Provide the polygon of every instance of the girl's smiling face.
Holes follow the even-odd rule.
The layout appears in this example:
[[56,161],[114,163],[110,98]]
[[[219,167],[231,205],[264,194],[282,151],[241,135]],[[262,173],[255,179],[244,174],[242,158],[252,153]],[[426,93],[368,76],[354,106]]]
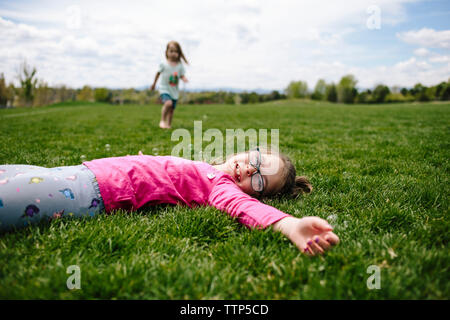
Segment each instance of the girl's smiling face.
[[[236,184],[246,193],[252,196],[256,197],[273,194],[279,191],[283,185],[283,176],[282,178],[284,164],[277,154],[260,153],[259,171],[262,178],[262,184],[263,190],[259,193],[258,172],[258,165],[255,166],[255,155],[251,154],[252,161],[250,161],[250,152],[246,152],[235,155],[227,160],[224,164],[224,171],[231,175],[234,179]],[[252,175],[254,180],[252,187]]]

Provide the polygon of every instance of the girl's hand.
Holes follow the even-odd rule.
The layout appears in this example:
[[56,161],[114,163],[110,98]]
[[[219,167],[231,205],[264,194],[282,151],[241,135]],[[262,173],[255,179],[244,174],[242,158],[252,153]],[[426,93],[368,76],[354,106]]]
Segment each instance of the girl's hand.
[[300,251],[308,255],[322,254],[333,246],[339,244],[339,239],[337,235],[332,232],[332,228],[325,220],[318,217],[306,217],[301,219],[293,217],[286,217],[273,224],[275,230],[280,231],[294,243]]
[[182,76],[181,79],[186,83],[188,83],[188,79],[184,76]]

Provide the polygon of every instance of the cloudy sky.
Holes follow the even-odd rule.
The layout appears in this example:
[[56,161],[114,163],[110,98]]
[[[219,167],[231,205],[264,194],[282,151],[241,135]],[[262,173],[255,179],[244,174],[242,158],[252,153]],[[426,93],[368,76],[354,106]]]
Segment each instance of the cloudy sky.
[[160,61],[164,60],[165,46],[169,40],[178,40],[190,64],[187,68],[187,76],[190,81],[186,89],[228,87],[244,89],[284,89],[291,80],[305,80],[312,89],[317,80],[337,81],[344,75],[350,73],[356,76],[360,88],[374,87],[378,82],[393,86],[413,86],[417,81],[429,86],[450,78],[450,1],[389,0],[301,1],[266,0],[152,1],[26,1],[0,1],[0,68],[7,80],[17,82],[17,69],[24,59],[38,70],[38,78],[43,79],[51,85],[66,85],[77,88],[85,85],[129,88],[148,86],[152,83]]

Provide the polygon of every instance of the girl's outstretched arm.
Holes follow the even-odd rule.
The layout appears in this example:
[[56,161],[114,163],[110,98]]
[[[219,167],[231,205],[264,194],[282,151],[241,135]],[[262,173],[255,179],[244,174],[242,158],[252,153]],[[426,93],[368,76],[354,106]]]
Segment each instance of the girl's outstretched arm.
[[332,246],[336,245],[340,242],[338,236],[332,232],[333,228],[327,222],[327,221],[318,217],[306,217],[302,218],[290,217],[286,217],[280,220],[279,220],[273,224],[274,230],[281,232],[295,244],[300,251],[308,255],[322,254]]
[[160,75],[160,72],[157,72],[155,77],[154,82],[150,88],[151,91],[155,90],[155,87],[158,79]]
[[332,231],[333,229],[325,220],[318,217],[312,217],[296,218],[273,207],[265,204],[245,193],[230,179],[223,179],[217,183],[211,192],[208,199],[208,204],[218,209],[226,212],[232,217],[238,217],[238,221],[250,228],[265,228],[272,225],[275,230],[281,232],[295,244],[301,252],[310,255],[320,254],[339,242],[339,238]]

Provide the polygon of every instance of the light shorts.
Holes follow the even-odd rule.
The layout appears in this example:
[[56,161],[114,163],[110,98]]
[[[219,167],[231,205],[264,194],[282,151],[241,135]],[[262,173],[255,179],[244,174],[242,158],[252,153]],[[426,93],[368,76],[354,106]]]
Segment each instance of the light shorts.
[[160,95],[160,98],[163,104],[168,100],[172,100],[172,108],[175,109],[177,102],[177,100],[173,99],[172,98],[169,94],[165,93],[164,93]]

